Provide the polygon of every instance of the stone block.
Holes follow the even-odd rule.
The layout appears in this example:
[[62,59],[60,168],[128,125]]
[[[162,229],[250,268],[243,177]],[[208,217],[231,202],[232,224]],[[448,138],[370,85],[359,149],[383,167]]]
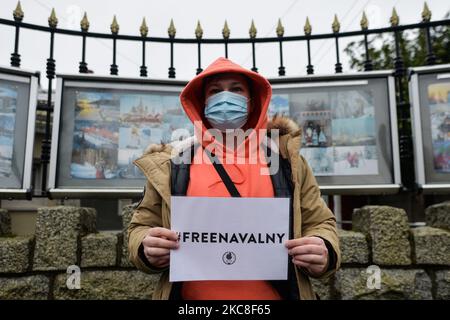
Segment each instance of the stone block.
[[69,265],[79,264],[78,249],[78,243],[83,235],[88,233],[95,232],[96,209],[65,206],[58,206],[56,207],[50,207],[38,208],[35,237],[36,241],[33,268],[35,270],[66,270]]
[[420,227],[411,229],[413,237],[415,255],[414,259],[416,264],[445,265],[450,266],[450,231],[447,230],[429,227]]
[[436,204],[428,207],[425,211],[426,224],[432,227],[445,229],[450,230],[450,200],[442,203]]
[[354,264],[352,263],[360,264],[364,264],[368,263],[369,259],[369,250],[368,243],[366,237],[363,233],[338,229],[338,234],[340,243],[341,255],[341,264]]
[[372,259],[374,264],[381,265],[411,265],[411,247],[409,241],[409,226],[407,216],[403,209],[386,206],[367,206],[355,210],[353,214],[353,230],[364,233],[368,238],[372,253]]
[[32,276],[23,277],[3,278],[0,277],[0,300],[44,300],[48,299],[49,293],[49,278],[43,275],[36,275]]
[[20,273],[28,271],[30,259],[29,255],[31,254],[32,238],[28,237],[0,237],[0,273]]
[[118,240],[117,233],[111,232],[101,232],[85,235],[81,240],[81,267],[104,267],[115,266],[117,262],[117,248]]

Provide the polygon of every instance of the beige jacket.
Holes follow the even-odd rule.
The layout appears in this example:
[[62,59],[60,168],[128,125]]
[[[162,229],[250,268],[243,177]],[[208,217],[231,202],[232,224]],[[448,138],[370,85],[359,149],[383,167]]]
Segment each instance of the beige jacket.
[[[301,131],[295,122],[285,117],[276,117],[268,123],[268,129],[279,129],[279,151],[282,157],[289,160],[292,168],[294,221],[293,225],[295,238],[310,236],[318,236],[327,240],[332,246],[336,254],[336,269],[323,274],[320,278],[327,278],[340,267],[340,255],[339,240],[337,234],[335,217],[321,197],[320,190],[311,170],[306,161],[299,153],[301,142]],[[134,162],[141,169],[148,179],[144,196],[142,200],[135,210],[130,224],[128,228],[130,259],[139,270],[148,273],[161,273],[161,277],[153,295],[153,299],[169,299],[172,284],[168,281],[169,277],[168,268],[161,270],[152,269],[142,262],[138,254],[139,246],[150,228],[160,226],[170,229],[170,198],[171,194],[170,179],[171,168],[170,163],[171,152],[173,147],[169,145],[152,145],[142,157]],[[302,269],[296,267],[296,275],[301,299],[316,299],[307,273]]]

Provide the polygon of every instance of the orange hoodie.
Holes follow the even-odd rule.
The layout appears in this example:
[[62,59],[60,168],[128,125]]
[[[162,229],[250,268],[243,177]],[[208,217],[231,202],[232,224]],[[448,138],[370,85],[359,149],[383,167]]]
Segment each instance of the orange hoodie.
[[[194,123],[197,139],[201,142],[203,147],[207,148],[214,139],[208,133],[205,124],[204,110],[205,106],[203,87],[205,77],[221,73],[236,73],[246,76],[250,81],[251,102],[252,104],[246,127],[255,129],[238,148],[249,148],[249,140],[256,137],[258,129],[265,129],[267,124],[267,112],[272,94],[271,84],[266,79],[257,73],[246,69],[225,58],[219,58],[186,85],[180,96],[181,103],[189,119]],[[281,299],[275,289],[266,281],[193,281],[183,283],[182,290],[183,299],[193,300],[216,299]],[[242,197],[273,197],[274,193],[272,183],[269,175],[262,175],[261,170],[267,169],[267,165],[264,161],[260,161],[257,156],[258,162],[251,164],[244,159],[243,163],[235,161],[232,165],[221,161],[223,165]],[[203,156],[203,148],[198,148],[190,168],[190,179],[186,196],[219,197],[231,197],[220,177],[207,157]],[[223,148],[227,154],[231,153],[234,158],[238,157],[236,151]],[[241,155],[249,156],[248,152]],[[224,159],[224,155],[219,159]]]

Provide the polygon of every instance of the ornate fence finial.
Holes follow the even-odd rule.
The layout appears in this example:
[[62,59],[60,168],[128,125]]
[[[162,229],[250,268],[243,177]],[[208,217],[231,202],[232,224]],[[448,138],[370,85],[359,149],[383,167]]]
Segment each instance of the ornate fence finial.
[[279,17],[278,24],[276,30],[277,36],[279,37],[283,37],[284,33],[284,28],[281,22],[281,20]]
[[229,39],[230,35],[230,30],[228,26],[226,19],[224,25],[224,26],[222,30],[222,34],[224,39]]
[[424,5],[422,13],[421,14],[423,23],[424,22],[429,22],[431,20],[431,16],[432,14],[428,7],[427,3],[425,2],[424,1]]
[[395,27],[399,25],[399,17],[396,11],[395,6],[392,11],[392,16],[391,14],[390,22],[392,27]]
[[147,26],[145,17],[143,18],[139,31],[140,29],[140,33],[142,37],[146,37],[148,33],[148,26]]
[[116,18],[116,15],[114,15],[112,23],[110,26],[110,31],[111,29],[112,34],[117,35],[119,31],[119,25]]
[[311,25],[308,17],[306,17],[306,21],[304,27],[304,31],[305,35],[310,36],[312,31],[312,27]]
[[365,13],[365,11],[363,11],[363,13],[362,18],[360,22],[361,28],[363,30],[367,30],[368,28],[368,21],[367,17]]
[[83,17],[80,23],[81,29],[83,32],[87,32],[89,28],[90,24],[87,17],[87,13],[85,12]]
[[23,20],[24,14],[23,10],[22,9],[20,1],[18,1],[17,5],[14,11],[13,12],[13,17],[15,21],[20,22]]
[[251,26],[249,30],[249,34],[252,39],[256,38],[257,30],[254,23],[254,21],[252,18]]
[[168,33],[169,37],[174,38],[176,34],[176,29],[174,25],[173,19],[171,19],[170,24],[168,29]]
[[198,19],[197,25],[195,31],[195,35],[198,40],[200,40],[202,38],[203,34],[203,30],[201,26],[200,22]]
[[48,19],[48,23],[51,28],[56,28],[58,23],[58,20],[56,16],[55,10],[56,9],[52,8],[51,14],[49,18]]
[[340,24],[338,20],[337,16],[335,13],[334,18],[332,25],[332,29],[334,33],[338,33],[340,29]]

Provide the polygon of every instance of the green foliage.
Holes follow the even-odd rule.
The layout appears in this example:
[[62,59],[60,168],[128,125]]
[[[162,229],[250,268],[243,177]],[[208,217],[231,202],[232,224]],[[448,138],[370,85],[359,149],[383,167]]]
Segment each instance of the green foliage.
[[[399,45],[400,54],[403,60],[405,68],[426,65],[427,48],[426,39],[426,33],[424,29],[409,31],[399,33]],[[394,33],[388,34],[381,34],[373,36],[369,36],[368,44],[369,48],[369,54],[374,70],[390,69],[394,69],[395,49],[395,44]],[[450,26],[439,26],[430,29],[433,51],[436,58],[436,64],[450,63]],[[360,71],[364,70],[364,63],[366,59],[364,47],[364,40],[354,42],[348,44],[344,51],[349,56],[351,69]],[[446,20],[450,16],[450,12],[445,15]]]

